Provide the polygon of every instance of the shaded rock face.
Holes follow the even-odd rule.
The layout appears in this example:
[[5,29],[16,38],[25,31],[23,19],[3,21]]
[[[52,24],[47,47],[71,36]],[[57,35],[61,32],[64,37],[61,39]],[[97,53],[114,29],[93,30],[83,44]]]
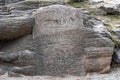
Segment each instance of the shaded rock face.
[[[75,8],[58,5],[54,5],[47,7],[38,9],[35,13],[34,15],[35,17],[35,26],[33,32],[34,30],[34,38],[39,40],[38,41],[40,42],[39,45],[38,49],[40,54],[42,54],[43,62],[43,66],[44,64],[43,70],[44,74],[49,75],[59,75],[64,74],[79,75],[83,75],[87,72],[99,72],[104,73],[109,71],[110,69],[111,60],[113,52],[113,44],[111,40],[107,38],[104,37],[101,33],[96,31],[91,27],[92,28],[85,27],[83,26],[82,15],[81,10]],[[106,59],[106,61],[104,61],[102,60]]]
[[120,50],[117,50],[115,54],[113,56],[113,61],[116,63],[120,63]]
[[0,0],[0,6],[3,5],[5,5],[5,0]]
[[[119,27],[120,25],[116,25],[117,27],[112,29],[113,34],[114,32],[113,36],[115,36],[115,43],[116,43],[114,51],[113,60],[113,64],[114,66],[118,66],[120,62],[120,40],[119,42],[120,36],[120,28]],[[115,64],[114,65],[114,63],[115,63]]]
[[[37,69],[36,71],[36,66],[35,66],[37,63],[36,64],[37,60],[35,57],[35,56],[37,52],[34,52],[38,50],[35,49],[35,45],[36,45],[31,35],[29,35],[18,39],[6,42],[6,41],[4,42],[3,40],[1,43],[2,47],[0,49],[1,53],[0,51],[0,69],[6,72],[7,70],[10,73],[14,73],[14,75],[19,74],[30,75],[34,75],[38,73],[36,73]],[[3,75],[1,74],[5,74],[1,72],[0,74]]]

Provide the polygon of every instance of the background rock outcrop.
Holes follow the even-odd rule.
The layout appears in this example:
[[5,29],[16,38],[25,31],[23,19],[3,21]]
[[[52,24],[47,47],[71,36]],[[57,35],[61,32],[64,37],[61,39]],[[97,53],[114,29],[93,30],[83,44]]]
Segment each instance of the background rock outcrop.
[[[91,3],[95,5],[91,5],[93,6],[92,9],[94,7],[93,11],[95,12],[96,15],[96,12],[99,16],[99,14],[110,15],[119,15],[120,13],[120,1],[118,0],[90,0]],[[94,9],[95,9],[96,10],[94,10]]]
[[100,9],[104,10],[107,14],[114,14],[112,15],[118,14],[116,15],[120,14],[120,1],[118,0],[111,0],[111,1],[103,3],[100,7]]

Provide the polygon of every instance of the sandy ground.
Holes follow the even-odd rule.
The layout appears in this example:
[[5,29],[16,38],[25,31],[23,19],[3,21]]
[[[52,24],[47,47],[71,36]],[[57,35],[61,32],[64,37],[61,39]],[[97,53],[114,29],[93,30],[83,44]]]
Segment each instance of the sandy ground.
[[1,76],[0,79],[1,80],[89,80],[85,77],[81,77],[73,76],[67,76],[63,78],[59,77],[55,77],[47,76],[33,76],[35,77],[30,76],[16,77],[8,77],[6,73],[5,75]]
[[0,79],[1,80],[120,80],[120,67],[118,68],[113,68],[111,72],[107,74],[94,74],[96,73],[92,74],[87,74],[89,75],[82,77],[84,76],[67,76],[62,78],[60,77],[43,76],[30,76],[16,77],[8,77],[7,72],[6,74],[1,76]]

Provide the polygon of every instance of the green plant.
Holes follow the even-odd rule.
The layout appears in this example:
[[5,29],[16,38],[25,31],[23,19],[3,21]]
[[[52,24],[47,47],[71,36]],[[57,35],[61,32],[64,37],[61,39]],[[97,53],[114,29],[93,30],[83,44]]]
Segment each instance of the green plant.
[[75,2],[72,0],[68,0],[69,3],[72,4]]

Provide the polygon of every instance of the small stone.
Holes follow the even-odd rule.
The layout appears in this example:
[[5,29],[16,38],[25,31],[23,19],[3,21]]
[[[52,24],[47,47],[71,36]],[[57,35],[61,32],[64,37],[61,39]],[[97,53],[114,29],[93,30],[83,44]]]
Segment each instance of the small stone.
[[118,50],[114,53],[113,57],[113,61],[116,63],[120,63],[120,50]]

